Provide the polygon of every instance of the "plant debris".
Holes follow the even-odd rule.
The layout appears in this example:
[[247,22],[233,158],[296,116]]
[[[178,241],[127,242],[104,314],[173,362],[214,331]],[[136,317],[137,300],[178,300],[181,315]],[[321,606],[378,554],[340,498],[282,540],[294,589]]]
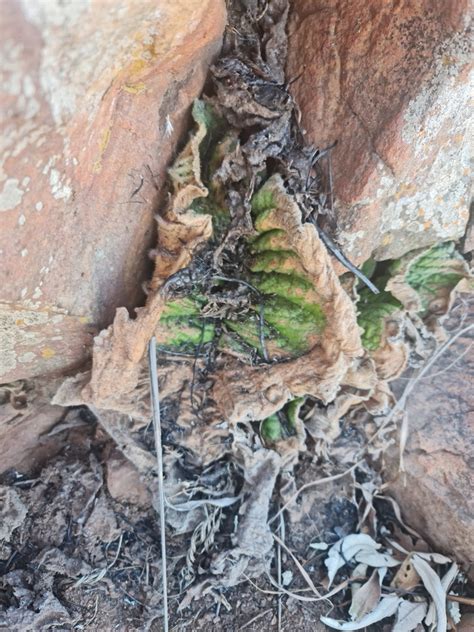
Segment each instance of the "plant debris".
[[[472,278],[465,262],[451,242],[413,253],[396,262],[368,262],[360,272],[349,264],[323,229],[336,221],[320,160],[331,149],[307,147],[285,77],[287,0],[232,2],[222,55],[212,69],[211,85],[193,107],[193,130],[169,172],[169,202],[157,214],[157,243],[151,254],[155,269],[147,288],[148,300],[132,319],[125,308],[118,309],[113,324],[94,339],[92,370],[64,380],[53,402],[65,406],[87,406],[153,492],[157,507],[156,462],[146,351],[149,340],[155,336],[163,444],[164,498],[160,508],[173,537],[187,536],[187,553],[172,563],[180,582],[180,610],[189,606],[193,599],[210,595],[226,607],[221,590],[266,575],[278,592],[300,601],[336,601],[335,608],[352,620],[321,617],[326,626],[353,631],[393,616],[396,630],[412,630],[421,623],[440,632],[447,623],[446,596],[458,575],[456,566],[433,556],[425,559],[416,548],[403,552],[385,541],[377,505],[386,501],[380,476],[370,466],[395,440],[399,412],[410,391],[396,403],[389,384],[408,367],[414,371],[442,351],[442,318],[458,294],[469,291]],[[70,556],[61,560],[75,588],[105,583],[123,555],[130,553],[103,495],[101,469],[91,456],[90,476],[80,472],[81,501],[76,508],[74,483],[62,482],[71,498],[74,522],[81,526],[81,536],[114,543],[116,557],[97,566],[92,559],[73,569]],[[317,555],[324,555],[327,575],[319,590],[303,564],[290,555],[296,569],[280,568],[275,581],[272,564],[277,541],[281,568],[286,519],[292,529],[309,504],[306,491],[336,480],[348,485],[347,495],[328,500],[321,491],[321,503],[342,507],[338,529],[327,541],[312,543]],[[7,507],[17,508],[5,539],[27,519],[20,500],[9,490]],[[317,460],[318,478],[297,488],[303,458]],[[6,577],[16,591],[22,592],[34,577]],[[55,624],[63,625],[65,614],[57,599],[50,605]],[[334,269],[334,255],[352,270],[339,279]],[[312,596],[292,590],[298,572]],[[348,435],[341,439],[341,419],[350,420]],[[340,600],[351,592],[351,606],[344,611]],[[56,551],[41,561],[53,569]],[[31,597],[25,606],[31,612],[38,606]],[[167,579],[153,573],[154,586]],[[45,586],[36,591],[46,598]]]

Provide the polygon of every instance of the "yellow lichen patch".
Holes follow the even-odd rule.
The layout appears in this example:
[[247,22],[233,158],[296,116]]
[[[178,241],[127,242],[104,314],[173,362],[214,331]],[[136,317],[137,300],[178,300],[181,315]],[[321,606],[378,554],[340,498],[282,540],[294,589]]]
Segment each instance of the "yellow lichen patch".
[[416,191],[416,188],[414,184],[410,183],[402,183],[398,188],[398,189],[395,194],[395,198],[398,200],[404,197],[413,195]]
[[146,88],[146,84],[142,82],[141,82],[134,85],[126,84],[122,85],[122,90],[130,94],[136,95],[142,93]]
[[41,350],[41,356],[46,359],[48,359],[53,357],[57,354],[56,353],[53,349],[49,347],[45,347],[45,348]]
[[100,141],[99,146],[100,157],[93,163],[93,167],[92,169],[94,173],[99,173],[102,168],[102,158],[105,151],[110,141],[111,133],[110,127],[103,131]]

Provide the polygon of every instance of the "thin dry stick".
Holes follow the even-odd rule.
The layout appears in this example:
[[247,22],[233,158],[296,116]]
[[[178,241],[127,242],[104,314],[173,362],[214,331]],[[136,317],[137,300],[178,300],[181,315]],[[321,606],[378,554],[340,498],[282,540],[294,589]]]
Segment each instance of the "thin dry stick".
[[461,596],[448,594],[447,596],[447,600],[457,602],[465,605],[474,606],[474,598],[465,597]]
[[163,468],[163,460],[161,434],[161,422],[160,413],[159,390],[157,371],[156,338],[152,337],[149,344],[149,365],[152,409],[153,423],[157,463],[158,477],[158,497],[160,513],[161,558],[162,568],[163,612],[163,626],[164,632],[168,632],[169,628],[168,612],[167,571],[166,527],[165,520],[165,502]]
[[350,473],[365,461],[362,459],[343,472],[339,474],[327,477],[306,483],[293,494],[290,498],[280,509],[268,522],[269,525],[274,522],[296,499],[299,495],[307,489],[311,488],[318,485],[334,481],[345,476]]
[[[278,584],[281,585],[282,583],[282,550],[281,546],[277,541],[277,572]],[[277,628],[278,632],[281,632],[282,614],[282,595],[279,595],[277,599]],[[281,538],[284,542],[285,538],[285,527],[284,518],[283,514],[280,514],[280,522],[279,529]]]
[[272,612],[271,608],[268,609],[258,614],[238,629],[241,631],[245,629],[254,623],[258,620],[262,618],[266,615]]

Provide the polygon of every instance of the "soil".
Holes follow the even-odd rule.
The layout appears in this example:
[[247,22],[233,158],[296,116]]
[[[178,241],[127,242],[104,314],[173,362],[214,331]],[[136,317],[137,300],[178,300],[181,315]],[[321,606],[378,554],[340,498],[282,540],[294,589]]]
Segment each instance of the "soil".
[[[13,490],[25,512],[21,524],[13,530],[10,541],[3,541],[0,551],[0,629],[7,630],[156,630],[162,630],[161,585],[158,520],[154,508],[144,509],[115,501],[108,492],[105,482],[106,459],[111,447],[110,442],[93,420],[86,426],[68,433],[66,449],[33,476],[26,477],[15,471],[8,472],[1,481],[4,489]],[[263,591],[276,591],[264,577],[253,585],[245,581],[236,587],[205,596],[178,613],[183,594],[180,590],[180,573],[189,543],[186,536],[174,536],[168,533],[168,548],[171,630],[259,630],[276,627],[279,597]],[[325,575],[321,565],[321,555],[307,548],[311,542],[322,538],[333,539],[354,529],[357,522],[357,510],[345,496],[345,486],[338,481],[328,485],[322,494],[315,491],[304,495],[297,523],[287,525],[286,544],[299,559],[307,559],[305,566],[313,577]],[[328,604],[307,604],[282,596],[281,630],[324,630],[318,618],[328,612]],[[320,475],[321,467],[310,459],[301,464],[300,484]],[[283,569],[293,568],[290,560],[283,554]],[[297,570],[293,567],[296,579],[291,584],[292,589],[298,588]]]

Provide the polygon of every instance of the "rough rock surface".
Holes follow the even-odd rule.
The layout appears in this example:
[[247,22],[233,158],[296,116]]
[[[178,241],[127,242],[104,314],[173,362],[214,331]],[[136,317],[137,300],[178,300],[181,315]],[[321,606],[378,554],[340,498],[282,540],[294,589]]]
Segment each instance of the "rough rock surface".
[[375,0],[359,3],[342,0],[301,0],[293,4],[289,30],[288,77],[294,79],[291,89],[301,109],[303,125],[311,142],[323,148],[337,141],[331,157],[338,226],[338,241],[350,258],[360,264],[373,253],[377,259],[395,258],[414,248],[462,236],[468,218],[469,196],[469,146],[473,117],[469,104],[472,82],[472,65],[470,61],[469,0],[379,2]]
[[51,438],[47,436],[48,432],[65,417],[67,411],[59,406],[54,406],[49,403],[56,386],[52,382],[45,385],[37,384],[30,392],[27,385],[16,394],[12,392],[8,398],[8,390],[3,387],[0,391],[0,475],[11,469],[24,473],[31,473],[41,466],[45,459],[55,455],[63,446],[62,437],[55,436]]
[[152,502],[151,495],[146,486],[141,480],[137,470],[118,450],[114,450],[111,455],[107,458],[107,471],[106,478],[108,491],[115,500],[122,503],[128,503],[145,508],[150,507]]
[[225,22],[225,0],[169,0],[109,3],[7,0],[2,3],[0,56],[2,71],[0,102],[3,145],[0,176],[0,382],[68,370],[87,356],[93,330],[109,324],[117,306],[133,307],[144,302],[141,286],[147,272],[147,250],[154,238],[153,212],[168,163],[188,121],[189,106],[201,91],[210,61],[218,53]]
[[[408,400],[407,409],[409,428],[409,438],[404,458],[406,474],[400,473],[390,486],[410,524],[431,541],[436,548],[455,555],[469,567],[473,575],[474,511],[474,501],[472,493],[474,482],[474,392],[472,386],[474,382],[474,332],[472,328],[467,334],[456,341],[431,369],[430,376],[420,382]],[[392,463],[392,477],[397,473],[398,457]]]

